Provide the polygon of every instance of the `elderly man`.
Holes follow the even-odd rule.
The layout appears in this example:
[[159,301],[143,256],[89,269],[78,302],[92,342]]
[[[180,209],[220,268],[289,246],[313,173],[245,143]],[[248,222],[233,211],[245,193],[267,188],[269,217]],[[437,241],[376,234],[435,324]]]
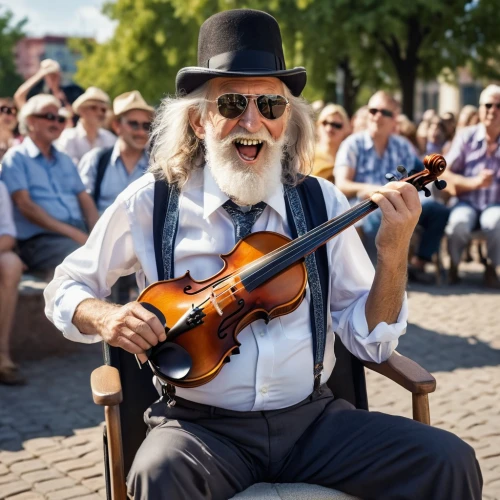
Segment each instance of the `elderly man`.
[[149,134],[153,117],[154,109],[146,103],[139,91],[131,91],[116,97],[113,103],[113,112],[115,116],[113,126],[118,136],[118,140],[113,147],[103,148],[91,152],[83,157],[78,167],[83,182],[89,194],[93,196],[100,214],[114,202],[116,198],[129,184],[142,176],[148,167],[149,155],[147,148],[149,141]]
[[[397,166],[402,165],[409,171],[421,166],[410,143],[404,138],[395,134],[399,105],[392,96],[380,90],[372,96],[368,104],[368,126],[366,131],[351,135],[340,146],[336,159],[336,185],[353,203],[366,198],[380,186],[386,183],[386,174],[397,174]],[[410,280],[430,283],[430,277],[426,276],[424,270],[426,262],[431,262],[433,254],[437,251],[447,222],[449,210],[443,205],[422,196],[422,212],[417,223],[423,227],[423,232],[419,246],[408,269]],[[375,263],[378,257],[377,252],[376,237],[383,217],[381,211],[376,211],[363,220],[362,225],[365,244],[371,260]]]
[[462,253],[469,240],[472,231],[479,228],[485,232],[487,239],[487,262],[484,277],[484,284],[489,287],[500,288],[500,281],[496,273],[496,266],[500,266],[500,97],[500,85],[490,85],[481,93],[479,115],[481,123],[463,129],[456,137],[446,158],[451,170],[446,175],[459,200],[452,210],[446,232],[448,236],[448,247],[451,260],[449,274],[449,284],[455,284],[459,281],[458,268]]
[[25,380],[12,360],[10,356],[9,342],[18,296],[18,286],[22,274],[23,266],[21,261],[14,251],[16,232],[12,214],[11,199],[4,183],[0,181],[0,301],[0,345],[0,384],[13,385],[25,384]]
[[[421,210],[417,191],[407,183],[393,183],[372,196],[384,214],[377,242],[381,258],[375,272],[353,227],[321,247],[317,258],[307,260],[309,283],[303,301],[294,312],[269,321],[258,319],[240,331],[241,353],[209,383],[192,389],[165,387],[165,395],[144,414],[150,430],[138,452],[127,480],[129,497],[140,499],[226,499],[258,481],[315,483],[374,498],[415,498],[450,499],[481,498],[481,477],[472,449],[450,433],[402,418],[356,410],[345,401],[337,400],[325,384],[334,367],[333,332],[337,332],[351,352],[364,359],[382,361],[390,355],[406,326],[407,306],[405,297],[406,263],[409,240]],[[62,263],[45,292],[48,317],[71,339],[83,342],[104,341],[138,355],[165,338],[165,329],[158,317],[134,302],[120,308],[101,299],[120,275],[137,272],[142,287],[161,279],[182,275],[189,269],[194,279],[206,279],[221,270],[220,254],[229,252],[237,240],[252,231],[271,231],[290,236],[307,226],[306,216],[321,210],[329,219],[349,208],[349,204],[329,181],[301,174],[309,171],[313,156],[314,132],[309,106],[299,97],[307,81],[304,67],[286,70],[277,20],[262,11],[232,10],[213,15],[200,28],[198,66],[185,68],[178,73],[176,83],[179,98],[166,98],[155,122],[151,171],[126,189],[101,217],[87,244]]]
[[110,102],[109,96],[103,91],[96,87],[89,87],[86,92],[76,99],[72,106],[74,113],[80,117],[79,121],[75,127],[65,129],[58,140],[55,145],[58,149],[70,156],[76,166],[85,154],[95,148],[110,148],[116,143],[116,136],[111,132],[103,128],[109,108]]
[[30,270],[49,271],[57,266],[67,255],[87,241],[87,231],[93,227],[99,215],[92,198],[86,193],[75,166],[69,157],[55,148],[52,143],[60,136],[63,129],[65,118],[59,115],[59,101],[52,95],[37,95],[30,99],[22,109],[19,118],[21,131],[27,136],[22,144],[9,150],[3,160],[2,178],[6,184],[14,203],[14,216],[19,240],[18,243],[21,257]]

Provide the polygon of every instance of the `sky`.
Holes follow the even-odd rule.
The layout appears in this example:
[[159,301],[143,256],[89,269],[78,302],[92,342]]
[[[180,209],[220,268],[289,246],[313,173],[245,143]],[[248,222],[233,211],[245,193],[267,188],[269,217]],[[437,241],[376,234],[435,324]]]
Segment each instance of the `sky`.
[[0,8],[7,8],[13,12],[16,21],[25,17],[29,18],[25,28],[26,33],[31,36],[60,35],[92,37],[101,42],[112,36],[114,29],[114,24],[105,16],[101,12],[101,7],[106,0],[0,0]]

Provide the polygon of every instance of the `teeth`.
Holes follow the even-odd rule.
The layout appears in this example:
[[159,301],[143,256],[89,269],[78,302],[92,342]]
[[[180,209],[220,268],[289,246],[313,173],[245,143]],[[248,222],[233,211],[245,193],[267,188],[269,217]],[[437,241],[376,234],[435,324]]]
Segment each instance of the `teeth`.
[[259,145],[263,143],[263,141],[261,140],[253,139],[255,140],[247,139],[237,139],[233,142],[237,144],[248,145]]

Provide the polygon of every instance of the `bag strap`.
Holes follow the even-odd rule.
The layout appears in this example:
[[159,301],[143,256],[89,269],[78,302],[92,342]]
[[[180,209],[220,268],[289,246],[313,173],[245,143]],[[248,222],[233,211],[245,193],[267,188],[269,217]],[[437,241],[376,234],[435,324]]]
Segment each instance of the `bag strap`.
[[111,159],[112,154],[114,147],[109,148],[105,148],[100,152],[98,157],[96,178],[95,180],[93,197],[96,205],[97,205],[100,198],[101,190],[101,185],[107,168]]

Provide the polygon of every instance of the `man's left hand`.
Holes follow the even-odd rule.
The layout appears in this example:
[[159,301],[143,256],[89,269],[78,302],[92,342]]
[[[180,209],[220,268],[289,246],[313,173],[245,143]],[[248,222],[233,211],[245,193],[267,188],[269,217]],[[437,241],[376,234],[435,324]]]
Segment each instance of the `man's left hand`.
[[408,183],[404,182],[391,182],[386,185],[381,187],[371,195],[371,200],[378,204],[382,214],[382,221],[376,237],[376,242],[378,258],[385,260],[404,255],[406,260],[410,239],[418,222],[422,209],[418,193],[415,187]]

